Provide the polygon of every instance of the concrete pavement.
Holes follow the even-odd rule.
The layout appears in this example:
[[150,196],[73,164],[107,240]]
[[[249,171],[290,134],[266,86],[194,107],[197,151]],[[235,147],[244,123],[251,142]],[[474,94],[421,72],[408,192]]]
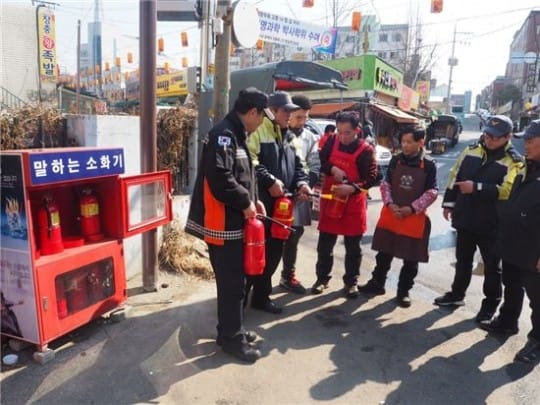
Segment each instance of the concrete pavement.
[[[447,289],[453,276],[453,231],[440,218],[440,202],[432,210],[433,225],[431,263],[421,265],[417,283],[411,293],[413,304],[409,309],[398,308],[393,301],[400,263],[396,260],[387,284],[387,294],[370,299],[347,300],[341,295],[344,248],[339,240],[336,248],[334,276],[327,291],[321,295],[293,295],[275,287],[274,299],[285,307],[285,313],[276,316],[246,308],[245,321],[247,328],[255,330],[262,338],[256,341],[264,356],[255,365],[245,365],[224,354],[215,344],[216,303],[214,283],[183,276],[161,274],[159,284],[169,284],[155,293],[141,293],[141,277],[130,280],[128,304],[131,310],[127,319],[119,323],[96,321],[57,341],[52,347],[58,349],[55,360],[42,366],[32,361],[32,349],[19,352],[20,362],[14,367],[3,366],[1,386],[2,404],[220,404],[309,404],[321,402],[335,404],[537,404],[540,397],[540,367],[511,362],[515,353],[524,343],[530,326],[527,310],[522,316],[519,334],[505,340],[489,336],[474,325],[473,318],[480,305],[481,277],[474,276],[466,306],[453,311],[432,306],[433,299]],[[308,227],[302,239],[298,265],[299,278],[309,287],[314,281],[315,251],[317,232],[315,227]],[[374,255],[368,244],[380,207],[379,195],[373,191],[369,209],[369,229],[363,243],[364,253],[360,283],[367,281],[374,264]]]

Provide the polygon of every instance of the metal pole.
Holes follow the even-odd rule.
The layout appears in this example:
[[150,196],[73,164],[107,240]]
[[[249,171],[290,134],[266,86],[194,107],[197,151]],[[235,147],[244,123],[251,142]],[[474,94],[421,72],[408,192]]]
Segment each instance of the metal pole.
[[81,31],[81,22],[82,21],[78,20],[77,29],[77,65],[76,88],[76,114],[80,114],[80,65]]
[[446,113],[449,114],[451,113],[451,94],[452,78],[455,56],[456,31],[457,24],[457,22],[454,27],[453,39],[452,44],[452,51],[451,56],[449,60],[450,71],[449,72],[449,79],[447,92],[447,96]]
[[232,13],[231,0],[218,0],[218,9],[223,11],[223,17],[224,23],[223,34],[219,36],[215,54],[215,68],[214,105],[214,123],[224,118],[229,108],[229,99],[230,83],[229,79],[230,71],[229,63],[230,59],[231,30],[232,18]]
[[[140,0],[139,8],[140,20],[140,39],[139,43],[140,61],[140,140],[141,148],[140,152],[141,168],[143,173],[156,171],[157,167],[156,124],[156,39],[157,13],[156,0]],[[143,290],[148,291],[156,291],[158,273],[157,248],[157,229],[143,233],[142,238]]]

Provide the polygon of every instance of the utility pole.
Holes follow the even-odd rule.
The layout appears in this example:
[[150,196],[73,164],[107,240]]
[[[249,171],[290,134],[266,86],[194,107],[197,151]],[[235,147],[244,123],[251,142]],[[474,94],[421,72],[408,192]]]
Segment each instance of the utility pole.
[[81,34],[81,22],[82,21],[78,20],[77,25],[77,65],[76,88],[76,114],[80,114],[80,68]]
[[447,94],[446,113],[450,114],[452,112],[451,107],[451,91],[452,83],[453,67],[458,65],[458,60],[455,56],[456,34],[472,34],[469,32],[456,32],[457,21],[454,26],[453,38],[452,43],[452,52],[450,57],[448,60],[448,65],[450,66],[449,77],[448,87]]
[[453,38],[452,45],[452,50],[451,55],[448,61],[448,65],[450,66],[449,75],[448,87],[447,92],[446,109],[446,113],[449,114],[451,113],[451,89],[452,83],[453,67],[457,65],[458,61],[455,57],[456,30],[457,21],[454,26]]
[[[140,0],[139,7],[140,21],[139,19],[140,35],[139,47],[140,57],[140,141],[141,146],[140,155],[142,173],[157,171],[156,120],[156,43],[157,11],[156,0]],[[157,230],[153,229],[142,234],[142,257],[143,289],[148,292],[156,291],[158,274],[157,255]]]
[[224,21],[222,34],[218,36],[215,54],[215,70],[214,103],[214,123],[225,117],[229,107],[229,99],[230,83],[229,79],[230,73],[230,69],[229,65],[230,59],[231,34],[232,14],[232,5],[231,0],[218,0],[217,17],[221,17]]

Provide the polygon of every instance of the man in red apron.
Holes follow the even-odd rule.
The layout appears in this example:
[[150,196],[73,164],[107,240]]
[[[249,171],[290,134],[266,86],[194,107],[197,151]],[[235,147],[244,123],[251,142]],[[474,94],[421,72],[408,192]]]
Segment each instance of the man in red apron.
[[418,271],[418,262],[428,262],[428,244],[430,232],[430,221],[424,211],[436,200],[438,191],[435,162],[424,155],[423,149],[425,134],[425,130],[420,127],[405,127],[399,134],[402,152],[394,156],[391,161],[385,178],[381,183],[380,187],[383,204],[380,217],[375,230],[371,249],[378,251],[376,258],[376,265],[371,278],[366,285],[359,287],[359,291],[370,294],[381,295],[385,293],[384,287],[387,275],[394,257],[403,259],[403,265],[400,272],[397,293],[397,303],[403,307],[409,307],[411,303],[409,296],[409,291],[412,287]]
[[377,171],[373,148],[358,135],[359,116],[353,112],[345,112],[336,117],[337,135],[329,138],[320,152],[321,164],[321,172],[325,174],[322,188],[319,225],[319,236],[317,248],[318,259],[316,266],[317,279],[311,290],[313,294],[320,294],[328,285],[333,264],[333,251],[338,235],[344,235],[346,253],[345,258],[344,293],[349,299],[358,296],[357,281],[362,256],[360,244],[361,239],[366,229],[366,215],[367,207],[366,192],[376,181]]

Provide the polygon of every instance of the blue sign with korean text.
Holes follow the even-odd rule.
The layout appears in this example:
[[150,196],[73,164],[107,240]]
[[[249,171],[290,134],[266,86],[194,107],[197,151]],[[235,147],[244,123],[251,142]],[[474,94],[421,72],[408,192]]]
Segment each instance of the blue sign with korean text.
[[125,167],[125,162],[122,148],[114,148],[116,149],[82,150],[61,152],[39,153],[30,154],[29,158],[31,179],[33,185],[76,180],[104,176],[123,174]]

